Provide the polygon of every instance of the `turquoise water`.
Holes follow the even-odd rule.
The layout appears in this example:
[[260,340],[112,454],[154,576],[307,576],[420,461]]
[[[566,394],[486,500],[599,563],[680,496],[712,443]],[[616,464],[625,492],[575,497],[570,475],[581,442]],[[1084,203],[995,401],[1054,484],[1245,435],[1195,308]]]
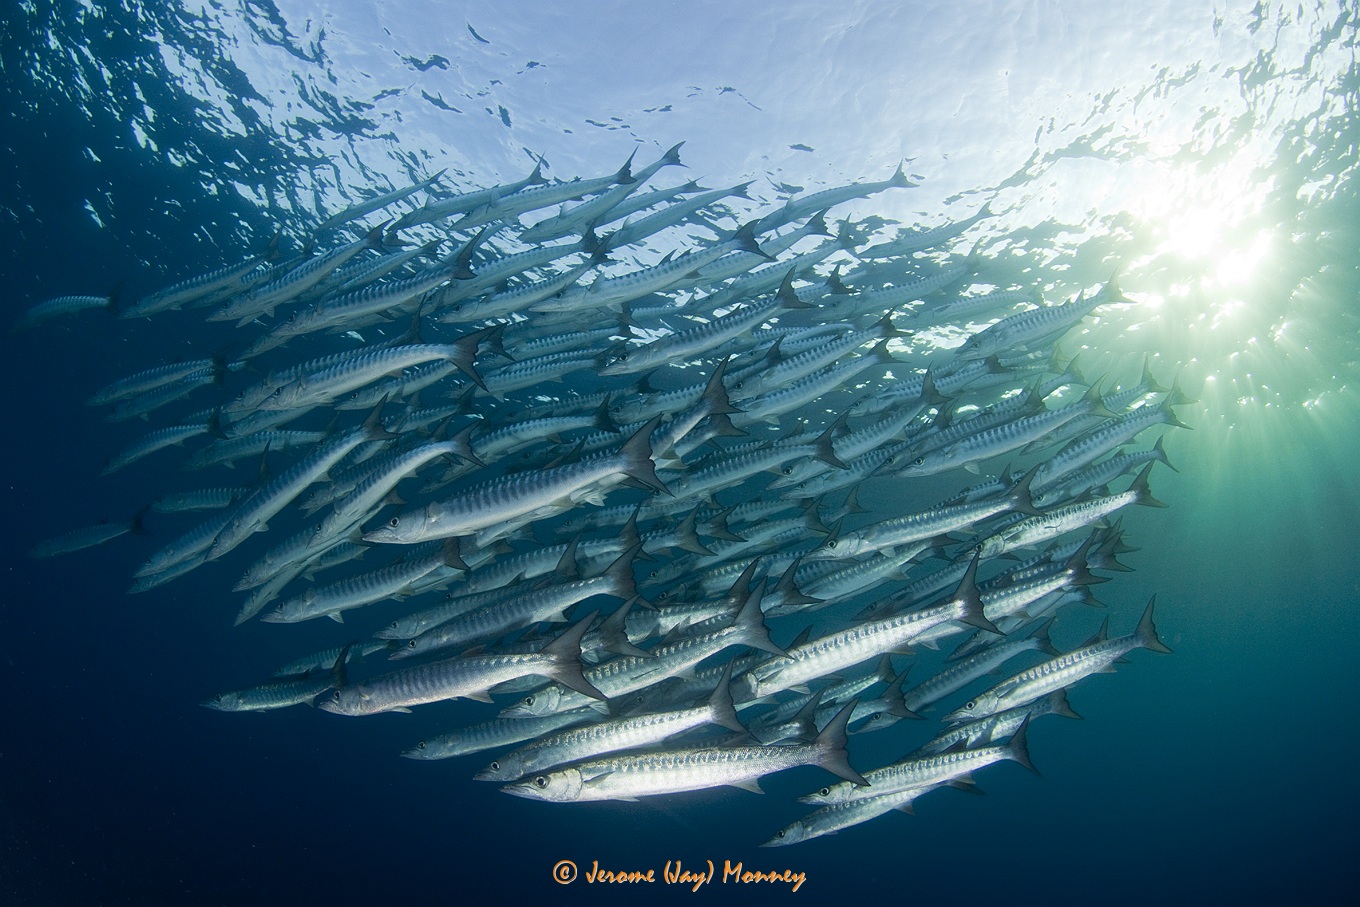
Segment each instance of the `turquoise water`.
[[[550,808],[471,783],[467,763],[419,764],[392,755],[443,724],[429,715],[386,716],[360,729],[308,710],[230,717],[197,708],[197,701],[299,653],[259,624],[230,633],[226,574],[189,578],[137,599],[120,591],[151,545],[132,539],[50,561],[22,557],[33,540],[136,510],[161,489],[158,466],[100,480],[101,463],[138,428],[106,425],[80,403],[94,387],[161,359],[208,354],[220,336],[200,326],[70,319],[8,339],[4,358],[13,432],[6,452],[10,540],[2,621],[7,722],[0,793],[0,893],[19,903],[269,903],[399,895],[413,901],[462,896],[601,897],[601,891],[551,882],[556,860],[639,868],[728,857],[805,871],[816,899],[907,893],[922,900],[1214,900],[1333,894],[1355,845],[1356,779],[1339,757],[1353,745],[1357,563],[1349,549],[1356,512],[1357,249],[1355,12],[1335,5],[1145,5],[1119,12],[1082,4],[989,4],[962,14],[951,4],[789,4],[735,13],[716,4],[409,4],[17,5],[3,20],[5,143],[0,181],[11,321],[34,302],[64,293],[105,293],[121,279],[135,295],[248,254],[279,225],[298,228],[365,195],[446,168],[460,189],[520,178],[542,154],[557,178],[611,172],[635,147],[646,161],[682,139],[688,174],[716,187],[754,178],[759,200],[890,174],[901,160],[922,185],[851,203],[835,213],[932,225],[967,215],[988,199],[997,216],[975,229],[991,275],[1043,286],[1050,302],[1102,283],[1114,272],[1136,306],[1091,319],[1062,342],[1089,374],[1130,382],[1145,359],[1201,401],[1181,412],[1194,431],[1167,434],[1172,471],[1154,472],[1156,495],[1171,507],[1126,516],[1134,572],[1105,586],[1115,632],[1124,632],[1153,592],[1171,658],[1139,653],[1113,677],[1092,678],[1072,694],[1086,721],[1039,725],[1030,746],[1043,779],[1005,765],[979,777],[987,798],[940,793],[903,815],[784,851],[756,850],[768,833],[802,813],[791,801],[812,775],[769,782],[767,796],[711,791],[673,802]],[[718,885],[693,896],[736,896]]]

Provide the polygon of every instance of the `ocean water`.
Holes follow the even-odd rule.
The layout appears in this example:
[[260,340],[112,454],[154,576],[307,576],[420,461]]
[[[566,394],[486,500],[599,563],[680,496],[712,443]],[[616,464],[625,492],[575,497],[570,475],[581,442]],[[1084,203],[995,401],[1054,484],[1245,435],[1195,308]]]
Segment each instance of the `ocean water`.
[[[256,252],[278,227],[298,235],[322,213],[446,168],[459,189],[521,179],[543,155],[554,178],[611,173],[635,148],[642,162],[683,140],[687,175],[721,187],[751,178],[758,201],[889,175],[901,161],[922,185],[853,202],[833,213],[930,226],[966,216],[987,200],[998,215],[974,230],[991,275],[1044,285],[1050,302],[1102,283],[1115,271],[1135,306],[1095,318],[1063,342],[1089,375],[1130,383],[1144,361],[1198,398],[1165,443],[1178,472],[1156,469],[1152,487],[1169,508],[1126,515],[1131,572],[1100,588],[1116,634],[1128,631],[1151,594],[1171,657],[1136,651],[1116,675],[1083,680],[1070,697],[1085,721],[1039,721],[1029,739],[1039,778],[1010,763],[978,773],[984,797],[937,791],[903,814],[788,849],[757,846],[806,810],[793,799],[826,777],[811,767],[766,780],[764,797],[726,789],[631,803],[553,805],[512,798],[469,778],[481,757],[426,764],[395,757],[414,741],[486,715],[470,702],[353,722],[306,708],[230,716],[197,706],[212,693],[249,684],[308,647],[272,625],[232,626],[236,567],[210,566],[142,596],[124,594],[135,566],[188,523],[152,516],[150,540],[131,537],[55,559],[25,557],[34,542],[103,519],[125,519],[180,478],[169,457],[101,478],[103,462],[146,429],[81,405],[95,387],[158,362],[213,354],[223,332],[193,316],[123,322],[88,311],[4,339],[6,578],[0,609],[0,903],[147,905],[728,898],[757,901],[905,898],[918,902],[1339,901],[1350,887],[1360,787],[1347,759],[1357,742],[1355,645],[1360,571],[1355,553],[1360,218],[1356,208],[1360,96],[1354,8],[1330,3],[977,4],[677,4],[126,2],[15,3],[0,15],[0,230],[5,254],[6,320],[51,296],[124,291],[130,298]],[[709,860],[806,873],[804,887],[558,885],[551,873],[558,860],[631,871]],[[927,731],[901,727],[891,742],[851,742],[851,760],[863,769],[924,741]],[[1062,646],[1079,644],[1101,619],[1087,611],[1054,631]],[[882,483],[884,497],[914,492]]]

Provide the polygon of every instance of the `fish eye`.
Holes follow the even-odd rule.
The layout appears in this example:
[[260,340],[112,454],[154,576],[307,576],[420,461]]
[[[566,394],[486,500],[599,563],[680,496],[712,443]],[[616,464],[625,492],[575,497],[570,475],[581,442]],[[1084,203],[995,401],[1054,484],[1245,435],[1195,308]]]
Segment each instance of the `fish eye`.
[[838,540],[834,539],[827,540],[826,546],[828,549],[832,549],[836,548],[838,544]]
[[535,698],[532,694],[523,701],[526,706],[531,706],[534,704]]
[[416,647],[416,639],[411,639],[408,643],[408,648],[414,650]]
[[282,387],[275,389],[271,395],[271,397],[277,397],[281,396]]
[[830,791],[830,787],[824,787],[818,791],[819,795],[824,796],[829,795]]
[[422,750],[426,748],[426,741],[422,741],[417,744],[417,748]]
[[213,702],[219,703],[223,701],[223,695],[219,693],[213,696]]
[[389,527],[393,528],[397,528],[400,522],[399,518],[393,517],[389,522]]
[[499,763],[496,761],[492,761],[489,766],[490,770],[495,771],[499,771]]
[[976,708],[977,704],[977,700],[971,700],[966,704],[965,709],[972,710]]
[[779,838],[783,838],[785,835],[785,830],[781,830],[777,832],[775,837]]
[[791,466],[784,466],[781,470],[782,474],[786,476],[791,475],[793,470]]
[[885,462],[888,464],[893,464],[896,460],[896,455],[891,456],[887,457]]
[[546,777],[542,776],[539,776],[534,779],[534,784],[541,789],[546,787],[548,782]]
[[914,465],[919,466],[924,464],[924,456],[919,456],[914,460]]

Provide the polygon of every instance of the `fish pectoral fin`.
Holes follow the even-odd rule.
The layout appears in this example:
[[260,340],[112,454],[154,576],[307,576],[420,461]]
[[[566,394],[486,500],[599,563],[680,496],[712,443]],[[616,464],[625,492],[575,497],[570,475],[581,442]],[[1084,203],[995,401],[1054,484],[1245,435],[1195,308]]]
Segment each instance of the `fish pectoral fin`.
[[343,615],[338,611],[326,612],[327,617],[338,623],[343,623]]
[[566,499],[565,506],[570,506],[577,505],[581,503],[587,503],[593,506],[599,506],[603,505],[606,493],[602,490],[597,488],[580,489],[573,493]]
[[397,707],[387,710],[389,711],[403,713],[408,714],[413,713],[411,709],[407,707]]
[[464,697],[482,702],[491,703],[493,700],[488,691],[482,690],[466,693]]
[[764,794],[763,789],[759,786],[758,779],[749,779],[746,780],[730,782],[729,786],[735,787],[758,794]]

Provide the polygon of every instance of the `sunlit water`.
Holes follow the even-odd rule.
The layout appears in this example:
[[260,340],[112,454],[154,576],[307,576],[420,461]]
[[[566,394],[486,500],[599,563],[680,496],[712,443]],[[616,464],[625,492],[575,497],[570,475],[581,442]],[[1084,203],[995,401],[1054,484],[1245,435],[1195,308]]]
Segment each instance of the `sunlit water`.
[[[992,796],[942,801],[779,857],[812,876],[819,897],[915,890],[923,899],[981,900],[974,872],[989,867],[988,890],[1026,901],[1101,894],[1101,899],[1326,895],[1355,844],[1353,773],[1299,785],[1316,752],[1345,752],[1356,736],[1351,704],[1357,573],[1349,542],[1360,503],[1356,482],[1358,93],[1354,11],[1339,4],[986,4],[751,4],[448,3],[18,4],[2,18],[5,119],[0,225],[11,258],[7,316],[53,294],[104,292],[122,278],[136,294],[256,250],[277,226],[302,227],[367,195],[446,168],[460,189],[521,178],[542,155],[554,177],[609,173],[634,150],[645,160],[683,139],[689,174],[714,187],[751,179],[757,202],[849,181],[885,179],[900,162],[921,183],[836,210],[932,227],[989,206],[994,213],[953,246],[961,256],[975,243],[997,285],[1038,287],[1050,303],[1091,291],[1114,274],[1133,304],[1102,310],[1062,345],[1107,386],[1135,383],[1144,363],[1200,400],[1166,444],[1179,473],[1156,472],[1154,486],[1171,509],[1128,517],[1138,572],[1117,584],[1116,622],[1154,591],[1173,658],[1143,659],[1081,691],[1086,722],[1045,729],[1034,747],[1044,780],[1002,770],[982,781]],[[7,348],[12,423],[24,429],[8,455],[12,590],[3,604],[8,700],[21,741],[3,745],[4,885],[25,902],[309,901],[396,890],[453,897],[465,876],[483,896],[585,897],[550,883],[549,868],[560,857],[644,865],[758,852],[722,827],[723,812],[755,809],[748,794],[566,814],[472,789],[462,773],[391,758],[412,732],[384,725],[369,740],[305,713],[230,724],[193,706],[205,691],[236,682],[242,650],[285,648],[261,635],[226,636],[208,590],[177,590],[152,603],[122,599],[128,559],[104,550],[59,566],[20,559],[27,541],[144,504],[140,489],[95,481],[109,443],[89,444],[88,389],[146,363],[148,345],[189,356],[193,340],[133,325],[119,335],[73,322]]]

